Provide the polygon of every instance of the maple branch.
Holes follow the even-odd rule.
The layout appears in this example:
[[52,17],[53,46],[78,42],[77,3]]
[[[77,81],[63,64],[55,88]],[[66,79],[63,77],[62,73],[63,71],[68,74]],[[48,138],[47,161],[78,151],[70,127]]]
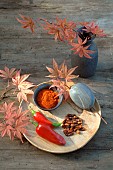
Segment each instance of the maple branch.
[[[45,21],[49,23],[50,24],[51,24],[53,23],[45,19],[41,18],[39,18],[40,22],[41,20],[45,22]],[[56,23],[54,23],[54,25],[59,26],[61,26]],[[73,29],[72,30],[77,33],[77,31]],[[65,33],[64,30],[63,31],[62,29],[63,33]]]
[[4,99],[2,98],[7,98],[6,94],[10,91],[14,89],[15,88],[8,88],[11,86],[7,86],[4,91],[3,90],[1,97],[0,95],[0,100]]
[[7,98],[14,97],[18,97],[14,95],[10,96],[9,94],[8,96],[4,96],[0,97],[0,101],[1,101]]
[[19,109],[21,107],[23,100],[21,100],[19,104]]
[[45,21],[51,24],[52,24],[52,23],[45,19],[41,18],[38,19],[44,21]]
[[[62,81],[60,79],[59,77],[59,79],[62,85],[66,86],[70,91],[70,89],[71,87],[67,85],[65,78],[64,77],[64,81]],[[63,83],[64,82],[64,85]]]
[[70,88],[66,83],[65,81],[65,85],[70,91],[71,86]]
[[103,121],[106,125],[107,123],[107,122],[97,111],[97,113]]

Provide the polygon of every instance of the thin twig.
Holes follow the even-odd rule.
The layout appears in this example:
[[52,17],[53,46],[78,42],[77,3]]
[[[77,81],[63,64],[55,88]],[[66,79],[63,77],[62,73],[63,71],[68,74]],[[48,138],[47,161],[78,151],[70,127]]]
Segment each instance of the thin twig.
[[1,96],[1,97],[5,97],[6,93],[12,90],[13,89],[15,88],[12,88],[6,87]]
[[107,123],[107,122],[97,111],[97,113],[103,121],[106,125]]
[[19,107],[21,107],[23,100],[21,100],[19,104]]
[[[96,113],[98,114],[105,124],[107,124],[107,121],[100,115],[98,111]],[[95,111],[95,108],[92,108],[89,110],[94,111]]]

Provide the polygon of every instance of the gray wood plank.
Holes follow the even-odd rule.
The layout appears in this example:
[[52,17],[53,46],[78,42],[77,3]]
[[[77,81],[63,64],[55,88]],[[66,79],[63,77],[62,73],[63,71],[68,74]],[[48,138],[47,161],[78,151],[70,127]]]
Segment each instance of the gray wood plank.
[[54,41],[53,37],[49,35],[37,25],[37,30],[35,34],[32,34],[29,29],[25,30],[22,29],[20,24],[16,21],[16,17],[19,17],[19,14],[29,15],[35,19],[42,17],[52,21],[58,16],[60,18],[67,18],[67,20],[80,21],[88,21],[95,20],[108,35],[104,38],[100,38],[96,37],[95,41],[98,47],[99,53],[99,61],[95,76],[88,79],[79,78],[74,82],[84,82],[92,88],[100,104],[102,111],[102,115],[108,123],[106,126],[102,121],[100,127],[97,133],[91,141],[84,147],[78,151],[67,154],[51,154],[40,150],[31,145],[28,141],[24,140],[24,144],[21,144],[19,140],[10,141],[8,137],[0,138],[0,170],[16,170],[20,169],[23,170],[28,169],[30,170],[35,169],[44,170],[48,169],[53,170],[58,170],[62,169],[77,170],[81,169],[86,170],[93,169],[102,170],[113,169],[113,164],[112,160],[113,154],[113,128],[112,124],[113,116],[113,50],[113,0],[90,0],[92,1],[84,0],[45,0],[1,0],[0,3],[0,69],[3,69],[6,64],[10,68],[12,67],[21,68],[23,73],[31,73],[30,80],[37,84],[48,80],[45,76],[49,74],[44,66],[51,66],[52,58],[55,58],[59,64],[66,58],[69,67],[71,67],[70,60],[71,51],[69,45]]
[[[70,169],[71,170],[77,169],[78,170],[82,168],[82,169],[86,170],[90,169],[94,169],[101,170],[101,169],[106,170],[107,168],[112,169],[113,167],[112,160],[111,158],[113,154],[113,151],[104,151],[96,150],[94,153],[94,150],[88,151],[84,150],[84,154],[81,149],[76,152],[73,152],[69,154],[60,154],[62,155],[46,153],[42,151],[40,151],[36,149],[35,150],[31,149],[33,150],[27,150],[27,152],[24,150],[16,150],[9,151],[11,150],[6,150],[5,152],[1,151],[0,154],[1,159],[0,166],[2,170],[5,169],[11,170],[12,169],[25,169],[23,170],[30,169],[40,169],[47,170],[45,169],[55,170],[59,170],[65,168],[66,170]],[[4,165],[4,160],[6,157],[6,161]]]

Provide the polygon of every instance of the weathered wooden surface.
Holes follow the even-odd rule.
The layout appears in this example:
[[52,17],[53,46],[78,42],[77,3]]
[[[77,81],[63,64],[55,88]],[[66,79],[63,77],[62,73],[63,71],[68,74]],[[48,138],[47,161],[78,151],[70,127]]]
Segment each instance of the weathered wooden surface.
[[95,91],[95,95],[100,103],[102,110],[102,114],[108,123],[108,125],[106,125],[102,122],[99,130],[93,139],[83,148],[77,151],[71,153],[58,155],[59,154],[51,154],[40,150],[36,148],[30,144],[25,140],[25,144],[21,144],[20,141],[16,140],[13,142],[9,141],[9,138],[0,139],[0,170],[7,170],[20,169],[24,170],[26,169],[33,170],[31,169],[47,170],[45,169],[56,170],[64,169],[69,170],[77,170],[81,169],[86,170],[93,169],[102,170],[113,169],[113,123],[113,35],[113,0],[90,0],[92,1],[84,0],[52,0],[54,1],[48,0],[43,1],[41,0],[0,0],[0,5],[0,69],[3,69],[5,64],[9,67],[14,67],[23,69],[23,73],[31,73],[31,80],[35,83],[39,83],[48,80],[43,77],[49,73],[46,70],[45,65],[50,66],[52,58],[54,58],[60,63],[66,58],[70,67],[70,51],[68,45],[54,41],[52,37],[48,35],[40,28],[37,30],[36,34],[32,35],[29,30],[23,30],[20,25],[15,18],[21,13],[35,18],[41,17],[46,18],[52,21],[56,16],[70,20],[77,21],[87,21],[96,20],[99,24],[106,32],[109,35],[105,38],[96,38],[95,41],[97,44],[99,51],[99,60],[97,70],[95,76],[88,79],[83,79],[79,78],[77,81],[86,83]]

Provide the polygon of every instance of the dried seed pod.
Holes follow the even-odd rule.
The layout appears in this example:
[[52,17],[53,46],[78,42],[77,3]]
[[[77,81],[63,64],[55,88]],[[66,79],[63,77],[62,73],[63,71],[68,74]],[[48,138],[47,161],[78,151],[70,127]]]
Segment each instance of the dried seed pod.
[[76,114],[67,114],[63,122],[62,127],[64,130],[63,131],[66,136],[70,136],[74,134],[74,133],[79,134],[80,134],[80,130],[81,131],[87,130],[83,127],[83,120],[75,115]]
[[75,128],[74,131],[75,133],[77,130],[77,128]]
[[66,123],[66,119],[64,119],[62,123],[64,123],[62,124]]
[[78,130],[75,132],[78,134],[80,134],[80,131]]
[[73,123],[72,122],[71,127],[75,127],[75,124]]
[[87,129],[83,127],[79,130],[84,131]]
[[75,133],[73,132],[71,132],[67,134],[67,136],[71,136]]

